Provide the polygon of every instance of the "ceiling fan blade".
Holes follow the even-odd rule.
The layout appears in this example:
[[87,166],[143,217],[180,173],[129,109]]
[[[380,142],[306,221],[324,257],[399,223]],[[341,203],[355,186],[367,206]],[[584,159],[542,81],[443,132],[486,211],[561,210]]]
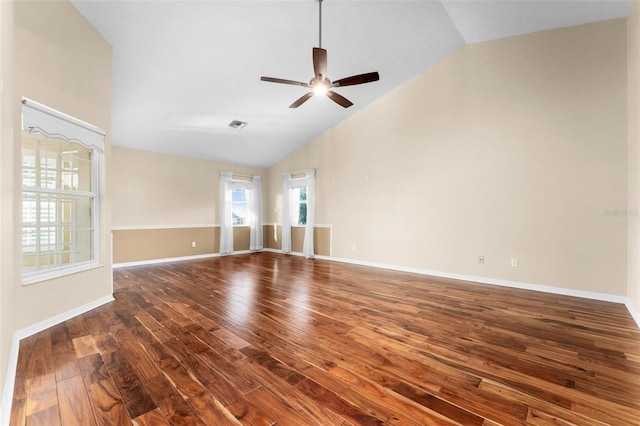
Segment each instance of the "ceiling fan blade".
[[309,87],[311,86],[307,83],[290,80],[277,78],[267,77],[261,76],[261,81],[271,82],[276,83],[292,85],[296,85],[305,87]]
[[325,49],[319,48],[313,48],[313,63],[315,75],[316,77],[320,75],[326,76],[327,62],[327,53]]
[[353,105],[353,103],[344,97],[335,92],[331,91],[327,91],[326,95],[332,100],[345,108],[347,108]]
[[333,82],[332,87],[342,87],[346,86],[362,84],[377,81],[379,80],[379,76],[378,72],[370,72],[372,73],[367,73],[353,76],[344,78]]
[[288,107],[290,108],[297,108],[313,96],[313,92],[309,92],[307,93],[298,99],[293,103]]

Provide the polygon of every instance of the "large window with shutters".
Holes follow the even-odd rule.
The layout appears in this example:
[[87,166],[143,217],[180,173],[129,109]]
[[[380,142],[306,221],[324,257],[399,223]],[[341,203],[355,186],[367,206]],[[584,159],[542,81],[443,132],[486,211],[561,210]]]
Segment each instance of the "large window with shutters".
[[[99,162],[102,148],[84,140],[92,138],[79,132],[74,128],[79,125],[98,133],[98,129],[36,103],[25,102],[23,106],[23,122],[21,156],[22,170],[22,217],[21,226],[23,283],[29,283],[92,267],[97,264],[97,241],[99,193]],[[98,141],[102,142],[102,133]]]

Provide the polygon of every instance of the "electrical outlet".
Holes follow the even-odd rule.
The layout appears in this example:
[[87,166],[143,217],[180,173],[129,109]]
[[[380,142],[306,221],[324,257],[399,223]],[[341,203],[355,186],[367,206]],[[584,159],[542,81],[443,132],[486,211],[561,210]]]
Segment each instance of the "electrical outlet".
[[478,264],[484,264],[485,262],[485,260],[484,256],[480,255],[482,256],[478,256]]
[[518,265],[518,259],[516,258],[511,258],[511,266],[513,267],[517,267]]
[[195,248],[197,246],[196,241],[192,241],[192,245],[191,243],[192,248]]

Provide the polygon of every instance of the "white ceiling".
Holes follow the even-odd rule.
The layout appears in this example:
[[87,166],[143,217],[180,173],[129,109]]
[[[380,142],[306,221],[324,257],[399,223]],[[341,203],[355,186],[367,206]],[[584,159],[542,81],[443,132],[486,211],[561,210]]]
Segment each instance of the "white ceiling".
[[[318,0],[260,1],[135,1],[71,0],[76,7],[113,47],[112,143],[116,145],[258,167],[270,166],[359,110],[467,44],[519,34],[627,16],[631,0],[431,0],[413,1],[323,0],[323,46],[328,52],[328,77],[332,80],[366,72],[379,71],[380,82],[335,89],[356,104],[345,110],[325,97],[314,97],[296,110],[287,107],[306,91],[302,87],[260,82],[261,75],[307,82],[313,77],[311,51],[318,43]],[[233,119],[249,122],[241,131],[227,127]]]

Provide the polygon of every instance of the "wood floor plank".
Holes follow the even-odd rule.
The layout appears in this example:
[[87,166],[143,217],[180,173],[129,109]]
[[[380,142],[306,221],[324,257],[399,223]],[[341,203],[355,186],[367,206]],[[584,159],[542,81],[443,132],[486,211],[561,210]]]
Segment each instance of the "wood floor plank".
[[[367,424],[380,424],[379,420],[362,412],[355,406],[346,401],[334,392],[330,391],[314,382],[306,386],[302,383],[311,380],[302,375],[293,372],[277,361],[257,351],[257,353],[245,362],[243,369],[250,371],[262,384],[261,388],[268,386],[274,398],[283,401],[305,419],[304,424],[342,424],[352,416],[358,416]],[[316,395],[310,395],[310,389],[316,390]],[[296,392],[301,390],[299,386],[304,386],[302,392]],[[331,404],[326,403],[331,400]]]
[[140,344],[131,334],[128,330],[120,329],[113,333],[113,335],[118,345],[122,350],[126,357],[129,364],[136,370],[136,374],[144,381],[148,381],[153,379],[161,374],[161,369],[156,365],[151,357],[146,351],[143,345]]
[[73,340],[73,339],[85,336],[90,335],[89,330],[85,321],[85,316],[76,316],[66,321],[65,324],[67,328],[69,333],[69,337]]
[[183,424],[204,425],[204,423],[196,414],[193,409],[185,400],[185,396],[176,389],[173,382],[163,375],[159,375],[150,381],[146,382],[146,386],[164,418],[171,424]]
[[205,425],[240,425],[242,424],[235,418],[233,414],[206,391],[198,395],[189,398],[188,401],[193,408],[195,412]]
[[[308,417],[301,413],[287,401],[286,396],[278,396],[272,391],[264,387],[259,387],[246,396],[263,412],[268,416],[274,419],[277,425],[299,425],[314,424]],[[338,424],[326,422],[325,424]],[[324,424],[316,422],[315,424]],[[340,420],[340,424],[344,423]]]
[[246,400],[238,400],[227,407],[228,409],[240,423],[244,425],[261,426],[272,426],[277,424],[272,417],[261,411],[248,401]]
[[86,385],[88,387],[95,383],[105,380],[110,380],[111,377],[101,355],[98,353],[96,354],[89,355],[78,360],[78,363]]
[[36,412],[44,410],[58,404],[57,385],[55,378],[55,373],[45,374],[27,380],[26,388],[27,388],[26,400],[25,415],[28,416]]
[[141,415],[134,419],[136,426],[169,426],[169,424],[165,418],[161,413],[159,409],[155,409],[148,412],[142,415]]
[[111,378],[107,378],[93,383],[88,386],[89,397],[94,408],[97,424],[102,426],[119,425],[125,426],[132,424],[131,420],[118,391]]
[[425,425],[581,425],[640,425],[640,330],[623,304],[521,290],[270,253],[259,253],[118,269],[114,271],[114,301],[21,341],[10,425],[71,423],[79,416],[94,419],[97,424],[171,425],[175,424],[294,425],[317,424],[343,426],[361,424]]
[[[600,421],[594,420],[573,411],[569,408],[565,408],[558,405],[547,402],[527,394],[515,390],[507,386],[484,379],[479,388],[486,393],[493,393],[507,400],[519,402],[529,407],[529,411],[527,415],[527,421],[531,422],[535,416],[531,413],[544,413],[548,416],[555,416],[558,422],[565,421],[571,424],[590,426],[603,425]],[[543,414],[539,417],[545,417]]]
[[89,400],[88,393],[83,380],[80,374],[58,382],[57,391],[59,404],[60,416],[64,425],[91,426],[96,424],[93,408]]
[[103,356],[104,361],[114,381],[131,418],[135,418],[157,407],[155,403],[144,386],[141,380],[129,363],[122,351],[119,349]]
[[69,334],[68,329],[65,323],[60,323],[50,329],[52,352],[54,359],[55,368],[57,381],[61,381],[72,376],[80,374],[80,372],[74,346]]
[[33,413],[26,417],[25,422],[24,421],[25,426],[56,426],[61,425],[61,420],[60,413],[58,405],[54,405],[38,412]]
[[27,354],[26,361],[27,364],[25,368],[27,378],[31,378],[49,374],[55,372],[55,368],[51,344],[50,331],[48,329],[28,337],[21,342],[21,348],[24,342],[24,349]]
[[99,350],[96,344],[94,337],[92,335],[88,335],[72,339],[75,350],[77,358],[82,358],[86,356],[99,353]]
[[26,416],[26,398],[18,398],[14,397],[11,409],[10,418],[10,426],[24,425]]

